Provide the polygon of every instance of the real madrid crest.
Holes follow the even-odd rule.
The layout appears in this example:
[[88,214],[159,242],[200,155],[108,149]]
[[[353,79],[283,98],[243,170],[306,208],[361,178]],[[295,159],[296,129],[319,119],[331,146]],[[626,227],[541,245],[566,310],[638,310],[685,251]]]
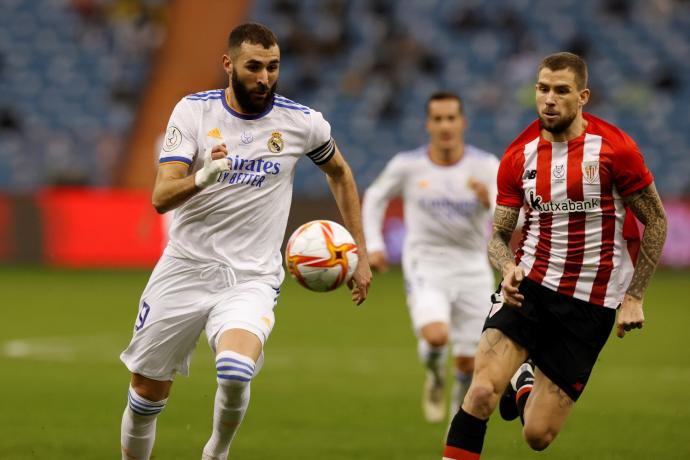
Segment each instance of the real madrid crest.
[[273,153],[279,153],[283,150],[284,146],[284,142],[282,138],[282,134],[278,131],[274,131],[269,139],[267,144],[269,150]]

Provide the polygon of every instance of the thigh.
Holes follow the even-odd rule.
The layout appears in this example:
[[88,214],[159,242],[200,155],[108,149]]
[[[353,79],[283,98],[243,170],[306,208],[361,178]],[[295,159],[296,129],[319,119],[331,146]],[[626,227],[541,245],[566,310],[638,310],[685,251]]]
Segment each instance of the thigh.
[[156,266],[142,295],[135,321],[133,337],[127,348],[121,355],[121,359],[131,372],[151,379],[165,381],[172,380],[176,373],[188,374],[191,356],[206,321],[208,291],[205,287],[206,282],[199,278],[197,271],[176,259],[164,256]]
[[527,350],[512,340],[499,329],[488,328],[482,334],[475,357],[474,371],[471,385],[462,407],[470,413],[480,418],[489,418],[501,395],[509,383],[510,379],[519,366],[527,357]]
[[437,322],[449,324],[450,320],[451,301],[447,291],[437,284],[432,270],[420,262],[413,263],[407,262],[404,273],[407,302],[413,328],[418,336],[423,326]]
[[422,328],[433,323],[438,323],[449,324],[450,320],[450,302],[445,292],[438,288],[433,286],[422,286],[418,285],[408,289],[407,298],[407,302],[413,328],[416,334],[420,335]]
[[454,298],[451,308],[450,333],[454,356],[474,356],[482,331],[485,319],[491,307],[490,297],[493,290],[493,276],[488,273],[470,278],[465,278],[457,281],[455,288]]
[[527,358],[528,354],[527,350],[502,332],[501,330],[489,328],[482,333],[475,356],[475,377],[491,382],[495,386],[497,391],[503,392],[510,379],[517,369]]
[[534,385],[526,404],[524,413],[525,425],[524,429],[526,434],[531,434],[534,436],[540,436],[549,433],[554,436],[559,433],[562,427],[570,413],[574,404],[574,400],[538,368],[535,373],[535,380]]
[[224,332],[233,329],[243,330],[252,334],[259,340],[262,348],[267,340],[275,324],[275,318],[274,309],[281,289],[272,283],[258,280],[253,280],[236,285],[226,290],[214,300],[215,305],[211,308],[206,325],[206,333],[209,345],[214,352],[216,352],[219,341]]

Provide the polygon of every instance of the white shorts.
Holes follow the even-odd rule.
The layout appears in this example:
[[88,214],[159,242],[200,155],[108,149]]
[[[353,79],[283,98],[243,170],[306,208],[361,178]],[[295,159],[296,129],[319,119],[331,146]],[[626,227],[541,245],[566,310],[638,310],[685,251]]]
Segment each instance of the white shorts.
[[191,358],[201,332],[205,330],[209,345],[214,352],[220,335],[226,330],[236,328],[246,330],[256,335],[264,345],[276,321],[273,310],[280,291],[279,286],[258,280],[235,283],[233,274],[228,268],[217,265],[201,265],[189,260],[164,255],[157,264],[142,295],[131,342],[119,357],[130,371],[155,380],[172,380],[176,373],[188,375]]
[[491,270],[481,270],[470,276],[466,275],[451,277],[448,272],[422,264],[409,264],[405,271],[405,282],[407,294],[407,301],[414,331],[419,337],[422,327],[434,322],[442,322],[449,325],[449,339],[452,345],[453,356],[474,356],[481,335],[484,322],[491,306],[490,297],[494,289],[494,278]]

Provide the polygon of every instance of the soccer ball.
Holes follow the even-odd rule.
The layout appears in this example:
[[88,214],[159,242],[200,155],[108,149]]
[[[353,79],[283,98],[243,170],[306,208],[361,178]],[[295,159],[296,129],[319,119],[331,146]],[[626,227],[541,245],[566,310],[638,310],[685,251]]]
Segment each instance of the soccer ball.
[[311,290],[321,292],[330,291],[349,281],[357,266],[358,260],[358,248],[349,232],[340,224],[326,220],[316,220],[304,224],[295,230],[289,239],[286,247],[285,258],[288,271],[301,285]]

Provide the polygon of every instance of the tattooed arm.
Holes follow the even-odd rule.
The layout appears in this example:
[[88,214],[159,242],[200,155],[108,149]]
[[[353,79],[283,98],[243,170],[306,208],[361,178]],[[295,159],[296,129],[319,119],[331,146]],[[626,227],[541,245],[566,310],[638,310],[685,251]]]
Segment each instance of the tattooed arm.
[[520,209],[518,208],[497,205],[494,213],[493,228],[492,235],[488,247],[489,259],[491,263],[496,270],[500,271],[503,277],[502,288],[502,293],[506,304],[520,307],[523,296],[518,292],[519,285],[524,276],[522,269],[516,266],[514,260],[514,255],[509,245],[514,230],[517,224]]
[[625,203],[633,211],[635,215],[645,226],[637,259],[632,279],[622,302],[617,321],[617,335],[622,338],[628,330],[643,327],[644,319],[642,304],[642,299],[660,259],[667,232],[667,219],[661,201],[653,182],[647,187],[624,198]]

